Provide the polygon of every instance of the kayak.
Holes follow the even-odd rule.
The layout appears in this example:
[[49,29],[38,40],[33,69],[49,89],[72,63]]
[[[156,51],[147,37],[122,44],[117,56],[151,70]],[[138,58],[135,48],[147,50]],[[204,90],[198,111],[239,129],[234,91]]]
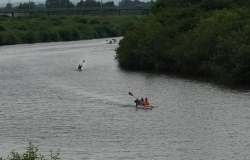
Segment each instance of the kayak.
[[149,105],[137,105],[136,108],[147,109],[148,109],[152,110],[153,108],[153,106]]

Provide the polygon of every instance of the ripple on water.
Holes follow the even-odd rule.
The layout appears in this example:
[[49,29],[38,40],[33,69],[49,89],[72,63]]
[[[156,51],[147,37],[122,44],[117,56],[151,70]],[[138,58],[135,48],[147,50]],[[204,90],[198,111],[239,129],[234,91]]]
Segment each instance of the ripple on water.
[[[239,159],[246,160],[250,159],[249,149],[249,125],[250,121],[249,114],[249,91],[242,92],[238,90],[232,90],[204,82],[178,78],[171,76],[160,74],[124,71],[119,68],[114,58],[116,45],[106,45],[106,39],[99,40],[67,42],[6,46],[0,48],[0,108],[0,140],[0,156],[6,156],[12,149],[23,151],[31,141],[41,149],[42,153],[49,154],[50,149],[55,150],[60,149],[62,159],[74,160],[79,159],[96,159],[109,160],[126,159],[147,160],[183,159],[187,160],[210,159],[227,159],[234,160]],[[147,97],[152,105],[157,106],[152,110],[137,110],[134,106],[134,98],[127,93],[132,92],[137,98]],[[82,72],[76,71],[76,66],[85,59]]]

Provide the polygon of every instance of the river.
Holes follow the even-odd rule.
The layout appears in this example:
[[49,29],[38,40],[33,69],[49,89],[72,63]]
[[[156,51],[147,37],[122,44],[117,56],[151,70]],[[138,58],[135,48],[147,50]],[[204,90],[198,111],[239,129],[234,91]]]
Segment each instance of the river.
[[[64,160],[125,160],[129,159],[144,160],[250,160],[250,154],[250,94],[249,90],[233,89],[209,82],[183,78],[161,74],[141,72],[132,72],[123,70],[118,67],[117,61],[114,60],[116,44],[106,44],[106,39],[96,39],[80,41],[28,44],[5,46],[0,47],[0,150],[0,156],[6,158],[12,149],[22,154],[31,141],[35,146],[39,145],[39,152],[48,155],[50,150],[56,151],[60,149],[60,158]],[[152,105],[156,106],[153,110],[135,109],[133,101],[136,99],[127,93],[131,92],[138,98],[147,97]],[[77,66],[85,60],[82,71],[78,71]]]

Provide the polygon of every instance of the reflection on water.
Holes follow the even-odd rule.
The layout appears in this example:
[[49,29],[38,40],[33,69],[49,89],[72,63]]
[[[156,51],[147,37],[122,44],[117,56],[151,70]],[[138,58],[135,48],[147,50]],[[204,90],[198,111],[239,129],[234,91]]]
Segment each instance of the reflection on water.
[[[116,44],[107,44],[104,39],[95,40],[24,45],[4,46],[0,48],[0,126],[0,156],[6,157],[11,150],[23,151],[30,141],[39,147],[42,153],[48,154],[49,149],[55,150],[60,149],[60,158],[70,160],[89,159],[108,160],[113,159],[162,160],[169,159],[202,160],[215,159],[246,160],[250,159],[249,149],[250,139],[249,133],[250,111],[249,91],[229,88],[208,82],[187,78],[183,79],[179,77],[153,73],[135,72],[121,70],[114,59]],[[134,98],[127,93],[132,92],[137,98],[147,97],[152,105],[158,106],[152,110],[135,109],[134,104]],[[81,72],[77,71],[77,65],[85,61]]]

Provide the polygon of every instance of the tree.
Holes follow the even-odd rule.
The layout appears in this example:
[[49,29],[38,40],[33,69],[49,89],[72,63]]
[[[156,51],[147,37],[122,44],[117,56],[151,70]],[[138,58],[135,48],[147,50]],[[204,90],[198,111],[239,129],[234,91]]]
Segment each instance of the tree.
[[41,3],[40,3],[35,6],[38,8],[46,8],[45,4]]
[[88,7],[100,7],[101,3],[99,2],[94,1],[96,0],[86,0],[85,2],[85,6]]
[[11,3],[7,3],[6,7],[4,8],[7,9],[12,9],[12,4]]
[[103,7],[111,7],[115,6],[113,1],[109,1],[111,2],[107,2],[103,4]]
[[28,8],[32,9],[36,8],[36,6],[34,2],[29,2],[31,3],[27,2],[28,3],[24,2],[26,3],[20,3],[18,7],[16,8],[19,9],[28,9]]
[[58,8],[59,6],[59,4],[60,0],[46,0],[45,6],[47,7],[45,8]]
[[66,3],[66,7],[69,8],[73,8],[74,6],[74,4],[68,0],[46,0],[46,4],[45,2],[46,8],[64,8],[65,7],[65,3]]
[[82,0],[76,4],[76,7],[84,7],[85,6],[85,2]]

